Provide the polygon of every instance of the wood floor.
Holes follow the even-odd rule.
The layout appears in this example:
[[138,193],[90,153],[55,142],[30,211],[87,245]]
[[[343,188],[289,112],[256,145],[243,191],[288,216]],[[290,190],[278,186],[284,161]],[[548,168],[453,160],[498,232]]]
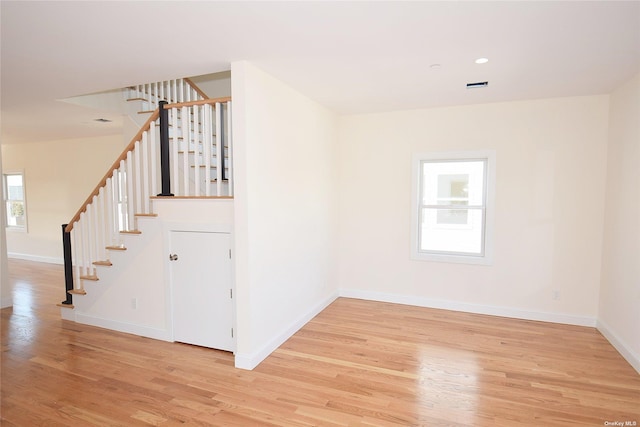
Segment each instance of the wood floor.
[[335,301],[253,371],[235,370],[232,354],[187,345],[158,341],[63,321],[55,304],[63,300],[62,266],[10,260],[10,273],[15,286],[14,307],[2,310],[1,426],[142,426],[146,425],[261,426],[601,426],[616,422],[632,426],[640,425],[640,376],[595,329],[516,320],[341,298]]

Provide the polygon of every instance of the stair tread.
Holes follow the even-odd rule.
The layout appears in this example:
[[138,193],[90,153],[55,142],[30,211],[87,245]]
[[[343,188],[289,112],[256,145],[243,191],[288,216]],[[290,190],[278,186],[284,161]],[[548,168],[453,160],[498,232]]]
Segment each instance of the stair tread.
[[104,260],[100,261],[96,261],[92,263],[93,265],[102,266],[112,266],[113,264],[108,260]]
[[108,251],[109,250],[123,251],[127,249],[126,247],[122,246],[107,246],[105,247]]
[[139,230],[124,230],[120,231],[120,234],[127,234],[138,235],[143,233]]
[[74,289],[66,292],[76,295],[86,295],[86,291],[82,289]]
[[72,304],[67,304],[59,303],[55,305],[63,308],[74,309],[74,305]]
[[133,215],[136,217],[157,217],[158,215],[159,214],[151,213],[138,213]]
[[83,275],[85,276],[80,276],[81,281],[82,280],[97,281],[100,279],[96,276],[98,275]]

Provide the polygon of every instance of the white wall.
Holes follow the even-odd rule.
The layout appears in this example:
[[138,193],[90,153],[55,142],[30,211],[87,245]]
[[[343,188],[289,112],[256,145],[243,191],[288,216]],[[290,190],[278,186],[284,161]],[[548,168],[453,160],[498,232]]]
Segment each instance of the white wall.
[[216,73],[193,77],[189,79],[210,98],[215,98],[231,96],[231,71],[226,71],[224,72]]
[[[598,301],[604,199],[608,96],[590,96],[348,116],[341,117],[338,156],[339,177],[338,280],[342,295],[509,316],[595,326]],[[411,204],[411,159],[413,153],[485,149],[496,150],[497,164],[494,261],[492,266],[466,265],[410,260]],[[554,291],[559,292],[559,300],[553,300]]]
[[607,161],[606,206],[604,222],[604,241],[602,255],[602,273],[598,319],[598,327],[635,368],[640,373],[640,186],[640,73],[631,80],[612,93],[610,101],[610,122]]
[[333,153],[337,135],[335,115],[328,110],[247,62],[232,63],[233,114],[235,177],[235,221],[237,312],[238,331],[236,361],[238,367],[251,368],[257,364],[308,320],[336,297],[336,288],[332,269],[334,221]]
[[69,221],[123,149],[122,135],[43,142],[35,143],[2,145],[3,156],[3,168],[5,172],[21,171],[25,173],[28,233],[7,230],[7,248],[9,256],[58,263],[62,263],[62,244],[61,225]]
[[[170,264],[168,256],[170,252],[170,232],[175,230],[231,232],[233,216],[233,200],[198,199],[200,200],[153,200],[153,211],[159,215],[154,218],[138,218],[137,228],[143,233],[139,235],[126,235],[122,237],[127,251],[111,251],[109,257],[113,265],[109,267],[97,266],[98,282],[84,281],[86,296],[73,295],[75,310],[62,308],[61,312],[66,319],[97,326],[167,341],[173,341],[173,331],[171,313],[171,303],[172,285],[170,281]],[[131,302],[135,297],[136,303]]]
[[[9,282],[8,269],[8,264],[5,233],[5,208],[4,204],[0,210],[0,308],[12,306],[12,288]],[[0,150],[0,175],[1,177],[3,172],[2,163],[2,150]],[[0,190],[0,194],[2,194],[1,200],[4,200],[4,186],[2,186],[2,190]]]

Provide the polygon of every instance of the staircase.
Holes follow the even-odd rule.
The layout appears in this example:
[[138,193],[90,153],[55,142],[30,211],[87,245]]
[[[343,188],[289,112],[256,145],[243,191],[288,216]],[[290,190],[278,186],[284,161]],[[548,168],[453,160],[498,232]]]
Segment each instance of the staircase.
[[206,95],[186,78],[125,88],[123,93],[128,103],[136,106],[136,114],[145,114],[149,117],[135,136],[109,169],[68,224],[63,225],[66,299],[59,306],[73,309],[73,295],[87,295],[84,283],[100,281],[101,271],[118,267],[113,260],[117,258],[116,254],[127,250],[127,236],[137,236],[141,234],[139,222],[157,217],[152,205],[155,199],[233,198],[233,169],[231,122],[231,98],[207,99]]

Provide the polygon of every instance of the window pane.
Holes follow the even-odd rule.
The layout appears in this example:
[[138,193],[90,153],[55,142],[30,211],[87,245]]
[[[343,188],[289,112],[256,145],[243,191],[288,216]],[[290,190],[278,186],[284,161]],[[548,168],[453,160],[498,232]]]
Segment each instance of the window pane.
[[7,205],[7,225],[15,227],[24,227],[26,224],[26,217],[24,207],[24,202],[20,201],[8,201],[6,205]]
[[7,175],[6,178],[7,192],[7,196],[6,196],[8,200],[22,200],[24,199],[22,179],[22,175]]
[[423,208],[421,214],[419,250],[422,251],[460,253],[472,255],[482,255],[483,231],[484,220],[482,209],[451,209]]
[[422,204],[427,205],[466,205],[483,206],[484,194],[483,190],[485,170],[485,160],[475,161],[422,161]]

